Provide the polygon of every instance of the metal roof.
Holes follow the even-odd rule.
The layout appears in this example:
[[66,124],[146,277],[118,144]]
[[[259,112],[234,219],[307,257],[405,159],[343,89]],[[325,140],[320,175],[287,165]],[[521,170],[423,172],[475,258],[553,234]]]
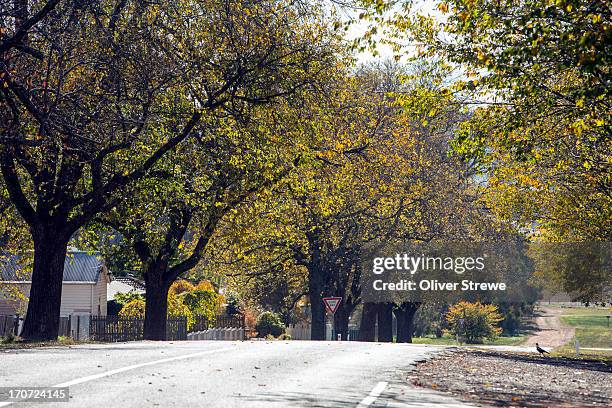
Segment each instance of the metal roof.
[[[99,258],[99,254],[80,251],[69,251],[65,259],[63,277],[63,282],[97,282],[100,274],[103,263]],[[23,265],[19,262],[20,258],[18,255],[0,255],[0,280],[5,281],[22,281],[27,282],[31,281],[31,272],[26,273],[22,271]]]

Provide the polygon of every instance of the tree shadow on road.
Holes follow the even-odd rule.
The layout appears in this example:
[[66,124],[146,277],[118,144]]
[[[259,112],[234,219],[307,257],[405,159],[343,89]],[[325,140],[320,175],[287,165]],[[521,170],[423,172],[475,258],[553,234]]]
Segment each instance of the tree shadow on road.
[[535,364],[543,364],[561,368],[580,370],[585,370],[603,372],[612,374],[612,362],[594,359],[586,359],[562,357],[548,356],[544,357],[532,354],[508,353],[484,351],[479,351],[483,357],[496,357],[519,362]]

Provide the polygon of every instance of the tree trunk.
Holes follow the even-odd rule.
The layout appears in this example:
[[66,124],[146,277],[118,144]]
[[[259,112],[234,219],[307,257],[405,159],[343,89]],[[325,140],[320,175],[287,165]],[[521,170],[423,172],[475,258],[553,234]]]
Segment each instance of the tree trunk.
[[59,325],[64,265],[67,252],[68,239],[64,237],[54,228],[48,228],[52,232],[33,233],[34,247],[34,257],[31,288],[29,295],[29,301],[23,330],[21,336],[27,340],[54,340],[58,337]]
[[362,316],[359,332],[359,341],[364,341],[371,342],[375,341],[375,331],[377,312],[377,304],[373,303],[364,303],[363,307]]
[[334,315],[334,329],[336,337],[331,340],[337,340],[337,335],[340,334],[342,340],[346,341],[348,337],[348,331],[349,319],[351,311],[349,311],[347,306],[342,302]]
[[309,283],[309,295],[311,310],[311,340],[325,340],[326,323],[325,319],[326,319],[325,309],[322,298],[323,287],[320,283],[321,278],[317,275],[317,271],[313,272],[310,272]]
[[412,343],[412,337],[414,329],[414,317],[421,303],[413,302],[405,302],[395,309],[395,313],[397,322],[397,336],[396,343]]
[[392,324],[393,303],[388,302],[384,303],[377,304],[378,330],[378,342],[393,342],[393,329]]
[[164,283],[162,271],[158,268],[152,267],[145,273],[146,295],[145,317],[144,326],[144,339],[149,340],[155,340],[162,341],[167,339],[167,331],[166,327],[167,323],[168,303],[168,294],[169,286]]

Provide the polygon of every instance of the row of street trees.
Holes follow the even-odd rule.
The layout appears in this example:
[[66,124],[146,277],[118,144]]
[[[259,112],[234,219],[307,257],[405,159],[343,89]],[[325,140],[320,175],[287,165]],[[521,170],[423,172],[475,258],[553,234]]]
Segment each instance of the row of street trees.
[[[227,276],[230,288],[247,301],[288,315],[306,294],[311,308],[313,339],[324,339],[325,319],[322,296],[342,296],[334,328],[346,337],[350,315],[361,302],[361,265],[369,247],[378,243],[455,240],[482,241],[518,238],[517,231],[533,233],[548,240],[610,240],[609,99],[610,11],[603,3],[572,0],[552,4],[453,0],[436,3],[441,19],[410,11],[413,2],[355,1],[360,16],[376,26],[360,39],[371,44],[384,29],[400,57],[407,39],[411,44],[411,63],[356,66],[341,34],[343,22],[335,22],[333,10],[341,2],[192,0],[145,2],[134,0],[0,0],[0,249],[5,253],[33,250],[32,283],[23,338],[48,340],[57,337],[64,261],[69,244],[103,251],[112,267],[135,271],[146,281],[145,339],[164,339],[169,289],[179,277],[201,274]],[[413,317],[420,303],[363,305],[363,340],[372,339],[376,319],[383,336],[389,337],[392,312],[398,317],[399,341],[410,341]]]
[[218,220],[240,202],[298,164],[299,157],[287,152],[284,145],[301,144],[289,132],[278,128],[274,114],[262,110],[272,103],[290,110],[301,104],[302,94],[314,91],[321,73],[335,69],[338,40],[326,27],[321,10],[288,1],[233,2],[229,1],[169,1],[151,3],[136,1],[24,1],[0,2],[1,31],[0,59],[1,121],[0,158],[4,195],[29,229],[34,254],[32,283],[23,335],[25,339],[52,339],[57,337],[63,266],[68,244],[79,233],[93,225],[110,225],[132,244],[147,285],[146,339],[163,339],[168,288],[180,274],[196,264]]
[[[478,194],[469,164],[449,155],[450,132],[465,115],[442,91],[438,82],[445,71],[436,64],[421,64],[408,71],[395,63],[363,68],[343,82],[340,78],[334,81],[334,94],[316,122],[320,145],[303,166],[224,221],[207,263],[213,270],[224,270],[233,280],[235,288],[244,298],[287,315],[304,295],[308,295],[312,325],[311,338],[318,340],[325,339],[325,313],[322,297],[341,296],[342,301],[335,315],[335,330],[346,339],[350,316],[362,302],[362,266],[367,260],[368,248],[379,243],[442,240],[484,240],[511,238],[509,230],[493,218],[488,210],[479,204]],[[378,315],[379,333],[386,332],[391,342],[391,313],[396,312],[402,328],[402,341],[410,341],[412,319],[420,304],[384,305],[364,304],[361,326],[362,340],[374,340],[374,325]]]

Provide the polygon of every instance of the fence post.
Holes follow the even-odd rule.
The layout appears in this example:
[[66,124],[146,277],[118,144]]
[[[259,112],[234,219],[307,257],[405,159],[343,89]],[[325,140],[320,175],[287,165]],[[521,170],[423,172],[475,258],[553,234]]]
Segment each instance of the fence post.
[[19,322],[20,318],[19,314],[16,314],[15,316],[14,323],[14,327],[13,332],[14,330],[14,335],[17,336],[19,335]]
[[241,319],[242,336],[242,340],[246,340],[247,335],[246,332],[247,331],[246,324],[246,320],[244,312],[243,314],[242,312],[240,320]]
[[76,340],[80,340],[80,315],[77,315],[77,321],[76,338],[77,336]]

